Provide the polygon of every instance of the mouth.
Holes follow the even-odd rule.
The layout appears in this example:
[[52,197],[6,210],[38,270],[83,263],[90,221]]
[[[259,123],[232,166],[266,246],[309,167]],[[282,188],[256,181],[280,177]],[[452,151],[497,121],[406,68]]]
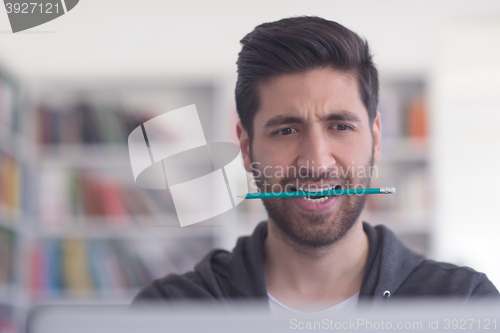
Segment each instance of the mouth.
[[[336,185],[330,185],[330,186],[319,189],[318,187],[313,187],[315,188],[308,187],[308,190],[304,188],[307,186],[301,186],[298,190],[296,187],[292,187],[292,191],[296,191],[315,192],[329,190],[338,190],[342,189],[342,185],[338,184]],[[308,197],[300,197],[301,200],[305,200],[314,203],[321,203],[326,201],[332,197],[335,197],[333,196],[312,196]]]

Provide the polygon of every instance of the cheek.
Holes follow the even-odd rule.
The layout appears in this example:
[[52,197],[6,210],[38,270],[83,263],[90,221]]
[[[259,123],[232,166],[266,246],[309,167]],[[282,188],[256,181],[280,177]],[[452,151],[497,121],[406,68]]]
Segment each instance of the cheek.
[[350,178],[358,178],[356,173],[360,170],[368,169],[370,164],[371,156],[371,146],[369,150],[368,148],[363,146],[357,148],[344,151],[342,155],[337,158],[337,163],[336,165],[340,173],[348,174]]
[[271,146],[272,145],[261,143],[263,144],[256,144],[253,149],[253,154],[254,160],[259,162],[261,167],[276,167],[280,166],[283,167],[287,166],[292,165],[293,159],[293,155],[292,150],[288,149],[278,149]]
[[364,165],[370,160],[372,153],[372,140],[370,136],[363,139],[352,145],[351,149],[347,150],[345,156],[349,156],[349,163],[356,165]]
[[342,144],[336,143],[332,145],[330,150],[332,155],[334,156],[335,160],[337,166],[346,165],[350,165],[357,164],[363,160],[363,156],[367,153],[365,153],[366,148],[361,144],[356,143]]

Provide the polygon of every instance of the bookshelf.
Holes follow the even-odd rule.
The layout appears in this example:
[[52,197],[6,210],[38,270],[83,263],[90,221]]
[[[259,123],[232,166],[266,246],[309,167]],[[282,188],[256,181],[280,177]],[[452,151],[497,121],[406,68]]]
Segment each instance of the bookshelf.
[[[193,226],[180,228],[169,191],[142,189],[133,180],[127,145],[128,133],[145,121],[165,112],[191,104],[196,104],[207,140],[217,141],[214,111],[222,102],[218,98],[219,84],[211,80],[192,81],[180,80],[147,80],[125,81],[59,82],[30,87],[22,106],[12,106],[14,98],[9,96],[9,113],[4,117],[4,110],[0,109],[1,120],[8,119],[9,132],[2,131],[0,151],[0,270],[0,332],[20,332],[24,330],[27,316],[34,307],[46,304],[117,304],[128,305],[139,289],[154,279],[173,273],[181,273],[190,270],[208,251],[222,243],[225,234],[214,221],[208,220]],[[11,86],[6,92],[15,92]]]
[[430,158],[429,147],[430,143],[428,117],[428,83],[424,75],[420,76],[407,76],[381,77],[379,109],[382,116],[382,157],[377,165],[378,175],[372,178],[372,187],[393,186],[397,188],[397,194],[393,196],[369,196],[363,215],[364,220],[374,225],[385,224],[395,232],[407,246],[420,253],[429,255],[432,251],[431,242],[434,216],[432,178],[432,162]]
[[190,104],[196,104],[208,139],[212,131],[211,115],[214,111],[214,85],[211,81],[189,82],[137,80],[132,82],[119,81],[53,84],[34,91],[30,107],[33,119],[31,137],[36,147],[37,203],[38,211],[32,231],[27,261],[31,265],[28,284],[31,304],[43,304],[57,302],[110,302],[128,304],[140,288],[154,279],[168,274],[189,271],[217,242],[218,234],[208,224],[201,227],[180,228],[169,191],[141,189],[134,183],[128,154],[127,139],[130,132],[144,122],[165,112]]
[[27,161],[21,149],[23,142],[20,120],[21,116],[20,104],[22,97],[18,83],[10,73],[4,69],[0,67],[0,332],[16,332],[21,316],[19,309],[17,296],[22,288],[20,284],[21,270],[19,259],[23,244],[23,235],[21,221],[26,214],[30,210],[28,196],[24,188],[28,173]]

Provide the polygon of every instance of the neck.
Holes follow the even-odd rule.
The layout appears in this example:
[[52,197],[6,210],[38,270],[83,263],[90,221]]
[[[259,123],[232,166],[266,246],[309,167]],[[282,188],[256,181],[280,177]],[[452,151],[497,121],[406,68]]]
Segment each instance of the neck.
[[309,307],[316,304],[323,304],[334,305],[350,297],[360,290],[366,268],[369,247],[367,235],[363,231],[361,219],[358,219],[349,232],[341,239],[327,248],[315,249],[297,247],[286,238],[270,219],[268,225],[268,235],[264,244],[264,271],[267,290],[271,295],[289,306],[302,307],[302,305]]

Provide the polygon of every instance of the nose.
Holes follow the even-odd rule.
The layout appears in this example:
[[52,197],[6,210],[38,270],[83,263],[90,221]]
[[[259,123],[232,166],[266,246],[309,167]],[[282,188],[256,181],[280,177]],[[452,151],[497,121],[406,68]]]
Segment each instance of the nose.
[[[326,133],[319,131],[310,131],[301,143],[299,155],[297,159],[297,167],[301,170],[306,167],[309,170],[308,177],[316,177],[327,172],[334,167],[336,163],[335,154],[332,147],[327,138]],[[303,172],[301,176],[305,176]]]

